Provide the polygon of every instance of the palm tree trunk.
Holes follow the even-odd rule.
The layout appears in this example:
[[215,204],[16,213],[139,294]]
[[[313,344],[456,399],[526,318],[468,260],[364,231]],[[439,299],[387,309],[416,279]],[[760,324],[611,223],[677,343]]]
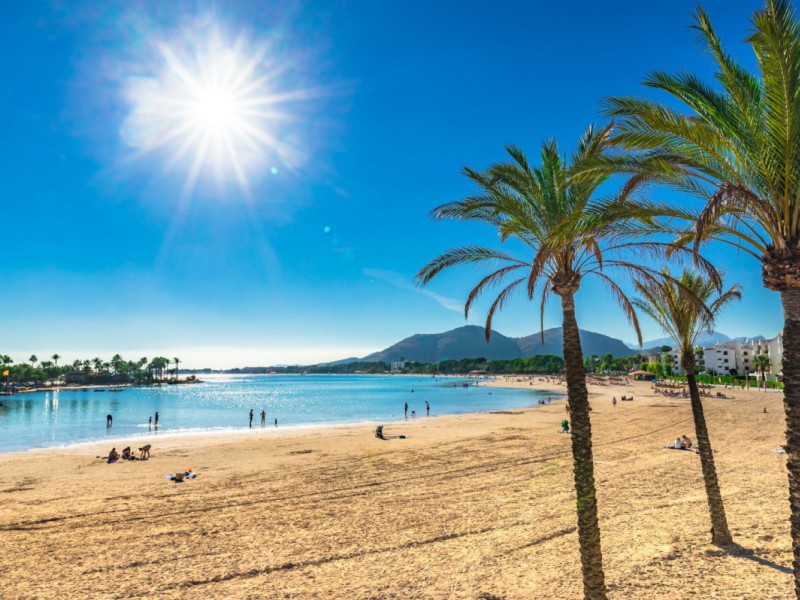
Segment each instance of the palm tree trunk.
[[733,541],[728,525],[714,461],[713,453],[705,420],[703,407],[696,381],[693,366],[685,366],[690,395],[692,412],[697,442],[699,448],[701,464],[712,526],[712,543],[719,545],[731,545]]
[[601,538],[598,520],[596,490],[595,486],[588,398],[582,352],[575,313],[574,298],[572,294],[561,295],[563,318],[563,349],[571,422],[574,479],[577,497],[578,531],[583,576],[584,596],[586,600],[605,600],[607,596],[602,561]]
[[790,518],[793,553],[793,564],[796,596],[800,600],[800,288],[789,287],[781,292],[784,315],[783,344],[784,358],[783,372],[784,388],[784,405],[786,416],[786,445],[791,514]]

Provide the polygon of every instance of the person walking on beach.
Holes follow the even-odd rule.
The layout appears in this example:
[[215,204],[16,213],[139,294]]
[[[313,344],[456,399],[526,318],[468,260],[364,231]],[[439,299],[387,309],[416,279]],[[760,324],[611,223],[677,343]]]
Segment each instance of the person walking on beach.
[[266,414],[264,410],[263,409],[260,415],[261,419],[261,425],[264,426],[265,424]]
[[107,427],[111,427],[112,425],[112,415],[110,414],[107,415],[107,420],[106,425]]
[[426,408],[426,416],[429,416],[430,414],[430,406],[428,401],[426,400],[425,404]]
[[570,408],[568,403],[566,404],[565,405],[565,411],[568,415],[570,412]]
[[254,411],[251,409],[249,413],[249,427],[252,427],[252,423],[254,415]]
[[617,404],[617,400],[615,396],[612,399],[612,404],[614,408],[615,408]]
[[157,429],[159,420],[159,415],[157,411],[155,413],[154,425]]
[[407,420],[408,417],[408,404],[406,401],[404,404],[404,415]]

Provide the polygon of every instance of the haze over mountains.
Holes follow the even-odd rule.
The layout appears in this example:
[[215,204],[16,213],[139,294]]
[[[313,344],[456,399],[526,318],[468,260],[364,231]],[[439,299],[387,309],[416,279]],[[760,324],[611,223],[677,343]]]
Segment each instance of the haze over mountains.
[[[390,361],[402,359],[426,363],[434,363],[442,360],[483,357],[489,360],[523,358],[538,354],[547,354],[562,356],[563,337],[561,328],[552,328],[544,331],[544,344],[540,333],[520,338],[507,337],[493,330],[490,342],[486,342],[483,327],[468,325],[444,332],[435,334],[415,334],[383,350],[361,358],[362,361]],[[616,357],[629,355],[633,352],[620,340],[594,332],[580,330],[582,349],[586,355],[601,355],[609,353]]]
[[[697,346],[712,346],[718,342],[736,341],[755,340],[757,341],[766,339],[763,335],[749,336],[743,336],[731,338],[720,332],[712,332],[709,334],[701,334],[697,341]],[[667,345],[674,346],[674,340],[667,337],[645,341],[641,348],[648,349],[658,348],[663,345]],[[625,343],[629,348],[635,350],[640,350],[639,344],[629,343]]]

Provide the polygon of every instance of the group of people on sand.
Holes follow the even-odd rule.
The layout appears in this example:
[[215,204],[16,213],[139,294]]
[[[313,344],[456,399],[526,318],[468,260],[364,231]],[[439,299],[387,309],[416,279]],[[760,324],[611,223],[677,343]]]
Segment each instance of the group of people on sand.
[[107,459],[107,463],[113,463],[122,460],[146,460],[150,458],[151,445],[148,444],[138,449],[140,454],[137,458],[136,453],[132,451],[130,446],[124,448],[121,454],[117,451],[115,447],[109,452]]
[[[260,422],[261,426],[265,426],[266,422],[266,413],[263,409],[260,414]],[[249,426],[251,429],[254,417],[254,412],[252,408],[249,413]],[[279,418],[275,417],[274,422],[274,426],[277,427],[278,425],[278,419]]]
[[675,449],[689,450],[694,447],[692,439],[685,435],[678,435],[675,440],[672,446]]

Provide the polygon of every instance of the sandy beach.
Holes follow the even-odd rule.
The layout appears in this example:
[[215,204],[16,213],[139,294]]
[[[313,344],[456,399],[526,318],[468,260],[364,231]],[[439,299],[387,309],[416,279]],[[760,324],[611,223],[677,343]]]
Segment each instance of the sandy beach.
[[[151,461],[108,464],[96,457],[110,448],[93,446],[0,455],[0,598],[467,598],[471,599],[578,598],[582,595],[569,436],[557,432],[565,415],[563,402],[530,409],[429,418],[385,425],[389,441],[376,440],[370,425],[289,430],[267,428],[264,434],[160,438],[153,446]],[[623,387],[591,386],[595,460],[606,576],[612,598],[780,599],[793,597],[785,456],[772,452],[783,443],[784,422],[781,394],[736,390],[734,399],[704,400],[730,526],[739,548],[729,552],[709,544],[709,524],[698,454],[662,449],[679,434],[694,435],[688,400],[654,396],[646,382]],[[492,383],[563,391],[563,386],[513,377]],[[191,468],[201,476],[178,485],[163,475]],[[636,400],[611,406],[611,397],[632,394]]]

